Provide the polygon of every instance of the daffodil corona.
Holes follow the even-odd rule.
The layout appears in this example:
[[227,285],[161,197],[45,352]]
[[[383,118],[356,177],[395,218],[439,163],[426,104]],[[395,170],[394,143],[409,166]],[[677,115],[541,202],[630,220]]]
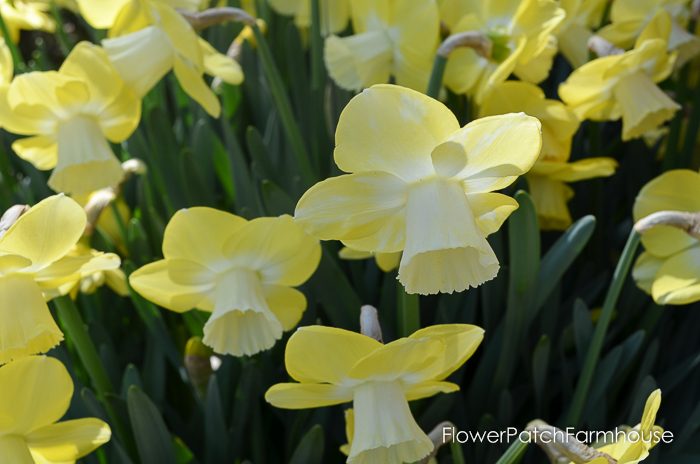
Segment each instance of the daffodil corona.
[[0,455],[4,464],[48,464],[73,463],[110,440],[111,430],[105,422],[96,418],[84,418],[57,422],[67,412],[74,390],[73,381],[64,366],[56,359],[43,356],[31,356],[0,367],[0,432]]
[[364,91],[353,99],[342,112],[336,132],[335,162],[341,170],[351,173],[320,182],[306,192],[297,205],[295,217],[311,234],[323,240],[337,239],[354,250],[376,253],[394,253],[403,251],[398,276],[408,292],[424,294],[460,291],[477,286],[495,277],[499,268],[498,259],[485,238],[497,230],[518,204],[512,198],[492,191],[504,188],[530,169],[539,155],[541,144],[540,123],[534,118],[521,113],[479,119],[462,128],[451,111],[441,103],[422,94],[399,86],[378,85]]
[[213,313],[204,327],[204,343],[219,353],[241,356],[254,354],[272,347],[285,330],[290,330],[297,325],[307,304],[304,294],[292,287],[301,285],[311,276],[319,262],[321,252],[319,242],[310,237],[287,215],[274,218],[259,218],[248,221],[238,216],[209,208],[199,207],[182,210],[175,214],[166,228],[163,243],[164,259],[144,266],[131,275],[130,282],[134,289],[146,298],[170,310],[181,312],[196,308]]
[[[634,267],[633,275],[638,286],[651,295],[657,304],[680,305],[700,301],[700,241],[683,230],[667,225],[659,225],[643,233],[641,239],[645,252],[640,255]],[[688,170],[673,170],[665,173],[645,185],[638,194],[634,207],[634,219],[637,221],[653,213],[661,211],[700,212],[700,173]]]
[[54,169],[48,183],[56,192],[85,193],[119,183],[123,174],[121,166],[110,148],[109,142],[117,143],[126,140],[136,128],[140,119],[140,101],[123,83],[102,48],[82,41],[71,52],[58,71],[33,72],[17,76],[7,88],[0,87],[0,126],[17,134],[33,136],[15,141],[11,146],[17,155],[43,170]]
[[289,409],[315,408],[353,402],[352,441],[347,462],[353,464],[375,463],[396,464],[419,461],[433,450],[433,443],[417,424],[410,411],[408,402],[437,394],[457,391],[460,387],[444,380],[471,357],[483,339],[483,330],[476,326],[461,324],[427,326],[408,337],[399,339],[385,345],[367,336],[341,329],[319,326],[300,327],[290,338],[285,351],[285,365],[290,376],[299,383],[283,383],[272,386],[264,396],[273,406]]

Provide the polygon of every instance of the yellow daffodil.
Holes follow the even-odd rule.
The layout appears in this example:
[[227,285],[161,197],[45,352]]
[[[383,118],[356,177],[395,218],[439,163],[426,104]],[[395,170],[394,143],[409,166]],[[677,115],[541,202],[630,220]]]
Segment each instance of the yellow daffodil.
[[272,347],[285,331],[292,329],[299,322],[306,307],[306,299],[303,293],[293,288],[302,284],[311,276],[319,263],[321,251],[319,243],[310,237],[287,215],[274,218],[259,218],[248,221],[235,215],[209,208],[199,207],[178,211],[166,227],[163,243],[163,254],[165,259],[146,265],[132,274],[130,280],[132,287],[146,298],[170,310],[181,312],[196,308],[213,313],[204,327],[204,342],[218,353],[237,355],[252,355]]
[[588,40],[592,37],[594,29],[598,28],[602,20],[607,0],[561,0],[560,5],[567,15],[557,33],[559,49],[573,67],[578,68],[589,60]]
[[65,367],[57,359],[43,356],[31,356],[0,367],[0,418],[0,455],[4,464],[27,464],[44,463],[48,464],[73,463],[110,440],[111,432],[109,425],[97,418],[84,418],[57,422],[67,412],[74,390],[73,382]]
[[610,12],[611,23],[600,30],[598,34],[615,45],[624,49],[632,47],[638,37],[643,31],[654,19],[656,15],[661,14],[668,16],[671,29],[668,44],[668,51],[679,51],[679,63],[684,63],[700,51],[700,39],[686,30],[690,17],[690,11],[687,0],[614,0]]
[[321,407],[353,402],[354,424],[347,463],[364,463],[379,462],[387,464],[414,462],[426,457],[433,449],[433,443],[415,422],[407,402],[438,394],[457,391],[459,386],[444,380],[470,358],[483,339],[483,330],[476,326],[461,324],[449,324],[429,327],[417,331],[409,337],[399,339],[385,345],[367,336],[341,329],[321,326],[300,327],[289,339],[285,353],[285,365],[290,376],[299,383],[283,383],[272,386],[265,394],[265,399],[275,407],[290,409],[301,409]]
[[[579,118],[600,121],[623,119],[622,140],[628,140],[640,137],[647,132],[652,131],[671,118],[680,107],[656,85],[671,74],[676,56],[667,52],[665,39],[651,32],[641,36],[633,50],[621,54],[602,57],[587,63],[574,71],[559,88],[559,95],[565,103],[573,108]],[[660,31],[666,28],[660,23]],[[661,32],[661,36],[667,35]]]
[[0,125],[12,133],[33,136],[15,141],[11,146],[16,153],[39,169],[53,171],[48,183],[51,188],[60,192],[85,193],[118,183],[123,175],[121,166],[107,142],[123,142],[137,127],[140,117],[140,101],[122,82],[102,48],[82,41],[71,52],[58,71],[32,72],[18,76],[12,81],[0,103]]
[[[641,239],[645,252],[640,255],[634,267],[633,275],[638,286],[651,295],[658,304],[684,305],[700,300],[700,242],[684,231],[667,225],[660,225],[643,233]],[[634,219],[639,220],[657,211],[685,211],[694,213],[700,211],[700,173],[688,170],[673,170],[665,173],[645,185],[638,194],[634,207]]]
[[[321,31],[323,35],[341,32],[346,28],[350,17],[350,0],[320,0]],[[283,15],[294,16],[294,21],[298,28],[309,28],[311,24],[311,2],[306,0],[269,0],[270,6],[278,13]]]
[[192,0],[121,0],[114,2],[110,0],[80,0],[81,11],[87,20],[96,28],[109,28],[109,38],[101,42],[110,59],[124,80],[139,96],[143,96],[171,70],[186,93],[196,101],[212,116],[218,117],[221,109],[219,100],[203,79],[203,74],[215,76],[228,83],[236,85],[242,82],[243,74],[237,62],[231,58],[218,52],[207,42],[199,37],[191,26],[177,10],[196,11],[200,2]]
[[374,253],[356,250],[344,246],[339,252],[339,258],[346,260],[359,260],[368,259],[374,257],[377,265],[383,272],[389,272],[399,267],[399,265],[401,258],[401,252],[383,253]]
[[354,97],[341,113],[336,132],[335,162],[341,170],[350,173],[322,181],[307,191],[297,204],[295,217],[311,234],[323,240],[339,239],[351,249],[374,253],[395,253],[403,251],[398,276],[408,292],[424,294],[459,291],[479,285],[496,276],[499,268],[498,259],[485,238],[497,230],[518,204],[511,197],[492,192],[507,186],[530,169],[539,155],[541,144],[540,123],[534,118],[521,113],[479,119],[462,128],[451,111],[441,103],[413,90],[391,85],[377,85]]
[[19,42],[20,31],[25,30],[29,31],[36,30],[51,32],[55,31],[55,23],[49,14],[49,6],[48,2],[25,0],[0,0],[0,12],[9,32],[10,39],[14,42]]
[[[653,448],[658,442],[663,432],[662,428],[655,424],[656,416],[660,406],[661,400],[661,391],[658,389],[651,393],[646,402],[641,422],[614,443],[605,445],[597,449],[597,451],[604,453],[613,458],[617,464],[636,464],[646,459],[649,455],[649,450]],[[610,461],[605,457],[599,457],[589,461],[585,464],[609,464]]]
[[522,80],[538,83],[547,77],[557,50],[555,32],[564,18],[565,13],[554,0],[525,0],[521,2],[510,2],[503,0],[471,0],[460,3],[462,16],[450,33],[473,32],[482,34],[491,44],[490,54],[485,56],[470,48],[458,48],[450,54],[445,73],[445,85],[455,93],[474,95],[478,102],[492,86],[506,80],[513,72]]
[[507,81],[496,86],[486,96],[480,109],[480,116],[504,114],[516,111],[522,111],[539,119],[542,125],[542,150],[538,160],[526,176],[539,219],[540,226],[544,229],[564,230],[573,222],[566,203],[573,195],[573,190],[565,183],[612,175],[617,165],[616,161],[610,158],[589,158],[569,163],[572,139],[579,126],[579,121],[573,112],[565,105],[557,100],[546,99],[543,91],[535,85],[517,81]]
[[0,364],[25,356],[48,351],[63,339],[63,335],[55,323],[44,300],[61,292],[55,291],[65,284],[78,280],[81,275],[102,270],[118,269],[120,261],[117,255],[109,254],[71,256],[70,252],[83,234],[86,222],[85,212],[75,201],[62,195],[55,195],[37,204],[22,215],[0,238]]
[[359,90],[375,84],[388,83],[392,76],[397,84],[422,91],[426,89],[439,37],[439,19],[438,8],[434,0],[417,2],[410,0],[353,0],[351,4],[352,22],[355,34],[347,37],[329,36],[325,43],[325,61],[330,75],[339,87],[350,90]]

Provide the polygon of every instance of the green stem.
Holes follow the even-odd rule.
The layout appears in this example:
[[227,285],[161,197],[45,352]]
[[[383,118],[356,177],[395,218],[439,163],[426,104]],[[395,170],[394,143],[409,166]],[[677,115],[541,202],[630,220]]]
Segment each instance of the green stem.
[[264,35],[256,23],[251,25],[257,43],[257,47],[262,63],[263,68],[267,77],[271,94],[278,110],[284,130],[289,141],[293,152],[301,169],[302,180],[306,187],[310,186],[314,181],[315,177],[311,165],[309,156],[304,143],[300,129],[296,122],[288,96],[286,93],[282,79]]
[[498,460],[495,464],[514,464],[520,462],[527,448],[528,443],[518,439],[513,442],[502,456]]
[[399,326],[399,331],[401,336],[408,336],[420,328],[420,316],[419,295],[406,293],[405,288],[397,281],[398,288],[399,308],[398,320]]
[[321,88],[323,80],[323,62],[322,58],[323,48],[323,40],[321,28],[320,0],[309,0],[311,3],[311,58],[312,80],[311,85],[312,89],[317,90]]
[[59,10],[56,4],[52,1],[50,6],[50,10],[56,24],[56,35],[58,39],[58,43],[60,48],[63,55],[66,56],[70,53],[71,48],[71,42],[68,37],[63,27],[63,21]]
[[611,321],[614,308],[616,305],[640,241],[640,235],[633,229],[630,233],[621,256],[618,261],[610,286],[606,295],[598,322],[586,355],[582,372],[577,384],[572,404],[567,417],[566,423],[571,426],[575,426],[579,423],[587,398],[592,381],[602,350],[607,330]]
[[68,296],[62,296],[53,300],[58,318],[67,337],[75,347],[81,362],[85,368],[97,393],[97,397],[102,403],[116,430],[117,434],[123,443],[127,443],[124,425],[108,397],[110,395],[114,395],[114,390],[111,382],[103,366],[97,350],[88,333],[87,329],[75,304]]
[[5,42],[9,49],[12,55],[15,72],[22,72],[26,71],[27,67],[21,54],[16,44],[12,41],[8,27],[3,18],[2,14],[0,14],[0,29]]
[[690,167],[700,128],[700,85],[694,92],[692,104],[692,108],[685,134],[685,138],[681,155],[679,168],[685,168]]
[[444,74],[446,67],[447,62],[447,58],[443,56],[438,54],[435,59],[431,73],[427,91],[426,94],[431,97],[437,99],[442,85]]

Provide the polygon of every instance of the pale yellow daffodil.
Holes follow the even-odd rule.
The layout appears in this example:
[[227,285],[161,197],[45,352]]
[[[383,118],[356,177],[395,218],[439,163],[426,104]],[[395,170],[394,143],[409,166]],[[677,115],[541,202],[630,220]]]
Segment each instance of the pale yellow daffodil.
[[0,364],[25,356],[48,351],[63,339],[63,335],[56,325],[44,300],[56,295],[56,290],[66,283],[79,279],[82,274],[99,270],[117,269],[121,263],[117,255],[103,254],[84,256],[70,256],[70,252],[83,234],[86,222],[85,212],[75,201],[62,195],[56,195],[40,202],[18,218],[0,239]]
[[349,90],[360,90],[375,84],[388,83],[393,76],[396,84],[423,91],[427,86],[439,37],[439,19],[438,8],[434,0],[417,2],[410,0],[352,0],[351,5],[352,21],[354,34],[346,37],[330,36],[326,39],[324,52],[326,65],[329,73],[339,87]]
[[671,119],[680,106],[655,84],[667,78],[673,70],[675,55],[667,53],[667,42],[665,38],[669,29],[662,16],[657,16],[659,22],[640,37],[634,49],[622,54],[607,56],[596,59],[575,70],[559,88],[559,95],[566,104],[572,107],[579,118],[602,121],[622,119],[623,124],[622,137],[624,141],[636,138],[656,129],[667,120]]
[[687,31],[687,25],[690,19],[690,9],[687,0],[615,0],[612,4],[610,15],[611,23],[600,30],[598,34],[615,45],[624,49],[632,47],[639,36],[643,31],[654,19],[656,15],[661,14],[667,15],[669,20],[671,29],[667,45],[669,51],[677,51],[679,56],[677,65],[681,65],[700,52],[700,38]]
[[[350,0],[320,0],[321,31],[323,35],[340,32],[344,30],[348,24],[350,17]],[[308,28],[311,24],[311,2],[306,0],[268,0],[271,7],[278,13],[284,15],[293,16],[295,24],[300,28]]]
[[588,43],[593,34],[593,30],[597,29],[602,21],[607,0],[561,0],[560,5],[567,14],[557,33],[559,49],[573,67],[577,68],[589,61],[589,54]]
[[383,253],[374,253],[356,250],[344,246],[339,252],[339,258],[346,260],[362,260],[371,258],[375,258],[377,266],[384,272],[389,272],[399,267],[401,256],[401,252]]
[[20,0],[0,0],[0,12],[9,32],[10,39],[15,43],[19,41],[20,32],[23,30],[29,31],[38,30],[49,32],[53,32],[56,26],[49,13],[49,3],[44,1]]
[[[700,300],[700,242],[684,231],[667,225],[659,225],[643,233],[641,239],[645,252],[640,255],[634,267],[633,276],[638,286],[653,297],[654,301],[661,305],[679,305],[688,304]],[[688,170],[673,170],[665,173],[651,181],[640,190],[634,205],[634,216],[635,222],[657,211],[685,211],[694,213],[700,211],[700,173]]]
[[338,328],[313,326],[299,328],[290,338],[286,346],[285,361],[287,372],[297,383],[281,383],[273,386],[265,393],[265,399],[274,406],[287,409],[315,408],[353,402],[353,430],[347,463],[354,464],[380,462],[386,464],[397,464],[419,461],[433,451],[433,443],[417,424],[410,411],[408,402],[437,394],[457,391],[460,386],[444,380],[471,357],[483,339],[483,330],[476,326],[463,324],[434,325],[420,330],[408,337],[399,339],[385,345],[370,337]]
[[140,118],[140,101],[123,83],[102,48],[82,41],[71,52],[58,71],[32,72],[17,76],[0,99],[0,125],[10,132],[33,136],[15,141],[11,146],[17,155],[43,170],[54,169],[48,183],[56,192],[84,193],[117,184],[123,177],[121,165],[112,152],[109,142],[117,143],[126,140],[136,128]]
[[308,190],[297,204],[295,218],[313,235],[323,240],[339,240],[352,249],[374,253],[395,253],[403,251],[398,277],[409,293],[427,294],[460,291],[477,286],[495,277],[499,268],[498,260],[485,237],[497,230],[518,204],[511,197],[492,192],[506,187],[531,168],[539,154],[541,145],[540,123],[534,118],[521,113],[479,119],[462,128],[451,111],[441,103],[413,90],[391,85],[378,85],[364,91],[350,101],[341,114],[336,132],[335,162],[341,170],[350,173],[322,181]]
[[58,464],[73,463],[110,440],[111,432],[109,425],[97,418],[83,418],[58,422],[67,411],[74,391],[73,382],[67,370],[57,359],[43,356],[31,356],[0,367],[0,432],[0,455],[4,464],[33,464],[37,463]]
[[529,82],[538,83],[547,77],[557,50],[557,43],[554,33],[566,15],[555,0],[526,0],[519,2],[500,0],[470,0],[459,3],[458,10],[450,9],[453,15],[458,12],[463,15],[450,32],[452,33],[471,32],[479,33],[492,44],[489,56],[485,56],[470,48],[458,48],[450,54],[445,72],[445,84],[452,91],[459,94],[467,94],[475,97],[477,102],[495,85],[504,81],[513,73],[521,79]]
[[218,52],[207,42],[198,36],[192,27],[178,10],[196,12],[200,5],[199,0],[79,0],[81,11],[90,24],[98,28],[109,28],[109,38],[101,42],[110,59],[126,83],[141,97],[154,87],[171,69],[184,91],[214,117],[219,117],[221,109],[220,102],[212,90],[202,78],[205,73],[219,78],[226,83],[237,85],[243,81],[243,73],[238,63],[231,58]]
[[[660,407],[661,399],[661,391],[658,389],[651,393],[646,402],[640,424],[629,430],[616,441],[598,448],[597,451],[604,453],[613,458],[617,464],[636,464],[644,460],[649,456],[649,452],[658,442],[663,432],[662,428],[655,424],[657,413]],[[610,461],[604,457],[600,457],[586,462],[586,464],[609,464]]]
[[540,225],[543,229],[564,230],[573,222],[567,204],[568,200],[573,196],[573,191],[566,183],[600,177],[605,177],[614,174],[617,163],[613,158],[590,158],[569,162],[572,139],[579,126],[579,121],[575,114],[568,107],[558,100],[546,99],[543,91],[535,85],[517,81],[507,81],[496,86],[487,94],[480,109],[480,117],[522,111],[536,118],[541,122],[543,138],[542,150],[538,160],[526,175],[539,220]]
[[175,214],[166,227],[163,243],[164,259],[147,265],[134,272],[130,277],[131,286],[144,297],[170,310],[183,312],[196,308],[213,313],[204,327],[204,343],[219,353],[240,356],[254,354],[272,347],[285,331],[293,329],[301,318],[307,303],[303,293],[293,288],[302,284],[313,274],[320,260],[321,250],[318,241],[310,237],[287,215],[274,218],[258,218],[248,221],[232,214],[205,207],[184,209]]

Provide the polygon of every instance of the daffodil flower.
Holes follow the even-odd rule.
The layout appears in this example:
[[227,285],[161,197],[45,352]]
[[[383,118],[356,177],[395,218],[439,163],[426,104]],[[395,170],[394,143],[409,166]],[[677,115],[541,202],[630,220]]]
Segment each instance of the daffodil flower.
[[248,221],[238,216],[209,208],[197,207],[182,210],[176,213],[166,227],[163,243],[164,259],[144,266],[130,276],[130,283],[135,290],[146,298],[170,310],[183,312],[196,308],[213,313],[204,327],[204,342],[218,353],[240,356],[254,354],[272,347],[284,331],[291,330],[300,320],[307,304],[305,296],[293,287],[303,284],[314,272],[319,262],[321,252],[319,243],[310,237],[287,215],[274,218],[259,218]]
[[613,174],[617,165],[613,158],[590,158],[569,162],[572,139],[580,124],[578,119],[571,109],[558,100],[546,99],[543,91],[535,85],[517,81],[507,81],[496,86],[486,96],[480,109],[480,117],[522,111],[539,119],[542,125],[542,150],[538,160],[526,176],[537,212],[540,225],[543,229],[564,230],[573,222],[567,204],[568,200],[573,196],[573,191],[566,183],[599,177],[609,176]]
[[48,351],[63,339],[63,335],[55,323],[44,300],[61,293],[55,290],[67,283],[79,279],[81,275],[102,270],[113,270],[119,267],[120,261],[117,255],[100,253],[95,255],[69,256],[70,252],[83,234],[86,222],[85,212],[75,201],[62,195],[56,195],[40,202],[18,218],[0,239],[0,364],[25,356]]
[[[646,402],[642,418],[640,423],[628,432],[632,435],[625,435],[619,440],[614,443],[605,445],[597,449],[597,451],[604,453],[613,458],[617,464],[636,464],[646,459],[649,455],[649,450],[653,448],[658,442],[663,430],[660,426],[655,425],[656,417],[661,401],[661,391],[658,389],[651,393]],[[585,463],[588,464],[609,464],[610,461],[604,457],[599,457]]]
[[401,252],[383,253],[374,253],[356,250],[344,246],[339,252],[339,258],[346,260],[360,260],[374,258],[378,267],[385,272],[389,272],[399,267],[401,256]]
[[324,55],[328,72],[339,87],[349,90],[359,90],[375,84],[387,83],[392,76],[397,84],[422,91],[426,89],[439,37],[439,19],[438,8],[434,0],[417,2],[410,0],[352,0],[351,9],[354,35],[346,37],[330,36],[326,39]]
[[678,51],[679,57],[678,61],[680,65],[700,52],[700,39],[688,31],[686,27],[690,19],[690,11],[687,0],[615,0],[612,4],[610,12],[611,23],[600,30],[598,34],[615,45],[624,49],[632,47],[636,39],[658,14],[668,15],[671,29],[667,45],[669,51]]
[[[580,67],[589,60],[588,40],[594,35],[592,31],[598,28],[603,18],[607,0],[560,0],[560,6],[566,13],[565,18],[557,32],[558,44],[560,51],[574,68]],[[617,0],[614,5],[618,4]]]
[[[321,31],[324,36],[330,33],[337,33],[343,31],[346,27],[350,18],[350,0],[320,0]],[[308,28],[311,24],[311,2],[306,0],[269,0],[270,6],[278,13],[284,15],[293,16],[295,24],[300,28]]]
[[43,356],[31,356],[0,367],[0,418],[0,454],[4,463],[13,464],[48,464],[73,463],[110,440],[111,430],[105,422],[96,418],[84,418],[57,422],[67,412],[74,390],[73,382],[65,367],[57,359]]
[[[661,305],[679,305],[688,304],[700,300],[700,241],[680,229],[664,225],[660,225],[643,233],[641,239],[645,252],[640,255],[634,267],[633,276],[638,286],[653,297],[654,301]],[[634,216],[635,222],[657,211],[684,211],[696,213],[700,210],[700,173],[688,170],[673,170],[665,173],[650,182],[641,189],[634,204]]]
[[512,198],[492,191],[504,188],[530,169],[539,155],[541,144],[540,123],[534,118],[521,113],[479,119],[462,128],[450,110],[441,103],[418,92],[398,86],[378,85],[366,90],[351,100],[342,113],[336,131],[335,162],[341,170],[350,173],[322,181],[308,190],[297,204],[295,217],[313,235],[323,240],[339,239],[351,249],[374,253],[395,253],[403,251],[398,276],[409,293],[427,294],[458,291],[477,286],[496,276],[499,268],[498,259],[485,238],[497,230],[518,204]]
[[493,86],[504,81],[514,72],[520,79],[530,82],[538,83],[547,77],[557,50],[557,45],[554,33],[566,15],[555,0],[525,0],[521,2],[510,2],[503,0],[474,0],[460,3],[457,10],[453,9],[447,10],[454,14],[459,12],[463,15],[450,33],[469,32],[479,32],[492,43],[490,56],[483,56],[470,48],[455,49],[450,55],[445,72],[445,85],[455,93],[474,95],[479,103],[482,97]]
[[17,76],[5,91],[0,91],[0,125],[10,132],[33,136],[15,141],[11,146],[17,155],[43,170],[54,169],[48,183],[54,191],[70,193],[85,193],[118,183],[123,175],[121,165],[112,152],[109,142],[117,143],[126,140],[136,128],[140,118],[140,100],[124,85],[102,48],[82,41],[71,52],[58,71],[32,72]]
[[354,424],[348,462],[352,464],[378,462],[388,464],[414,462],[426,457],[433,449],[433,443],[417,424],[410,411],[408,402],[437,394],[457,391],[459,386],[444,380],[470,358],[483,339],[483,330],[476,326],[461,324],[449,324],[429,327],[417,331],[409,337],[399,339],[385,345],[370,337],[338,328],[313,326],[299,328],[290,338],[286,346],[285,361],[287,372],[297,383],[283,383],[272,386],[265,394],[265,399],[275,407],[290,409],[301,409],[321,407],[353,402]]
[[7,27],[10,38],[15,43],[19,41],[20,32],[23,30],[29,31],[36,30],[51,32],[55,31],[55,23],[48,13],[49,7],[48,2],[25,0],[0,0],[0,14]]
[[198,9],[200,2],[192,0],[148,0],[140,1],[118,0],[80,0],[80,6],[85,18],[96,28],[109,28],[109,38],[101,42],[110,59],[126,83],[141,97],[157,84],[169,71],[173,70],[178,81],[185,92],[196,101],[212,116],[218,117],[221,109],[219,100],[203,79],[203,74],[213,75],[230,84],[239,85],[243,80],[243,74],[237,62],[229,57],[218,52],[207,42],[199,37],[189,23],[176,9],[193,12]]

